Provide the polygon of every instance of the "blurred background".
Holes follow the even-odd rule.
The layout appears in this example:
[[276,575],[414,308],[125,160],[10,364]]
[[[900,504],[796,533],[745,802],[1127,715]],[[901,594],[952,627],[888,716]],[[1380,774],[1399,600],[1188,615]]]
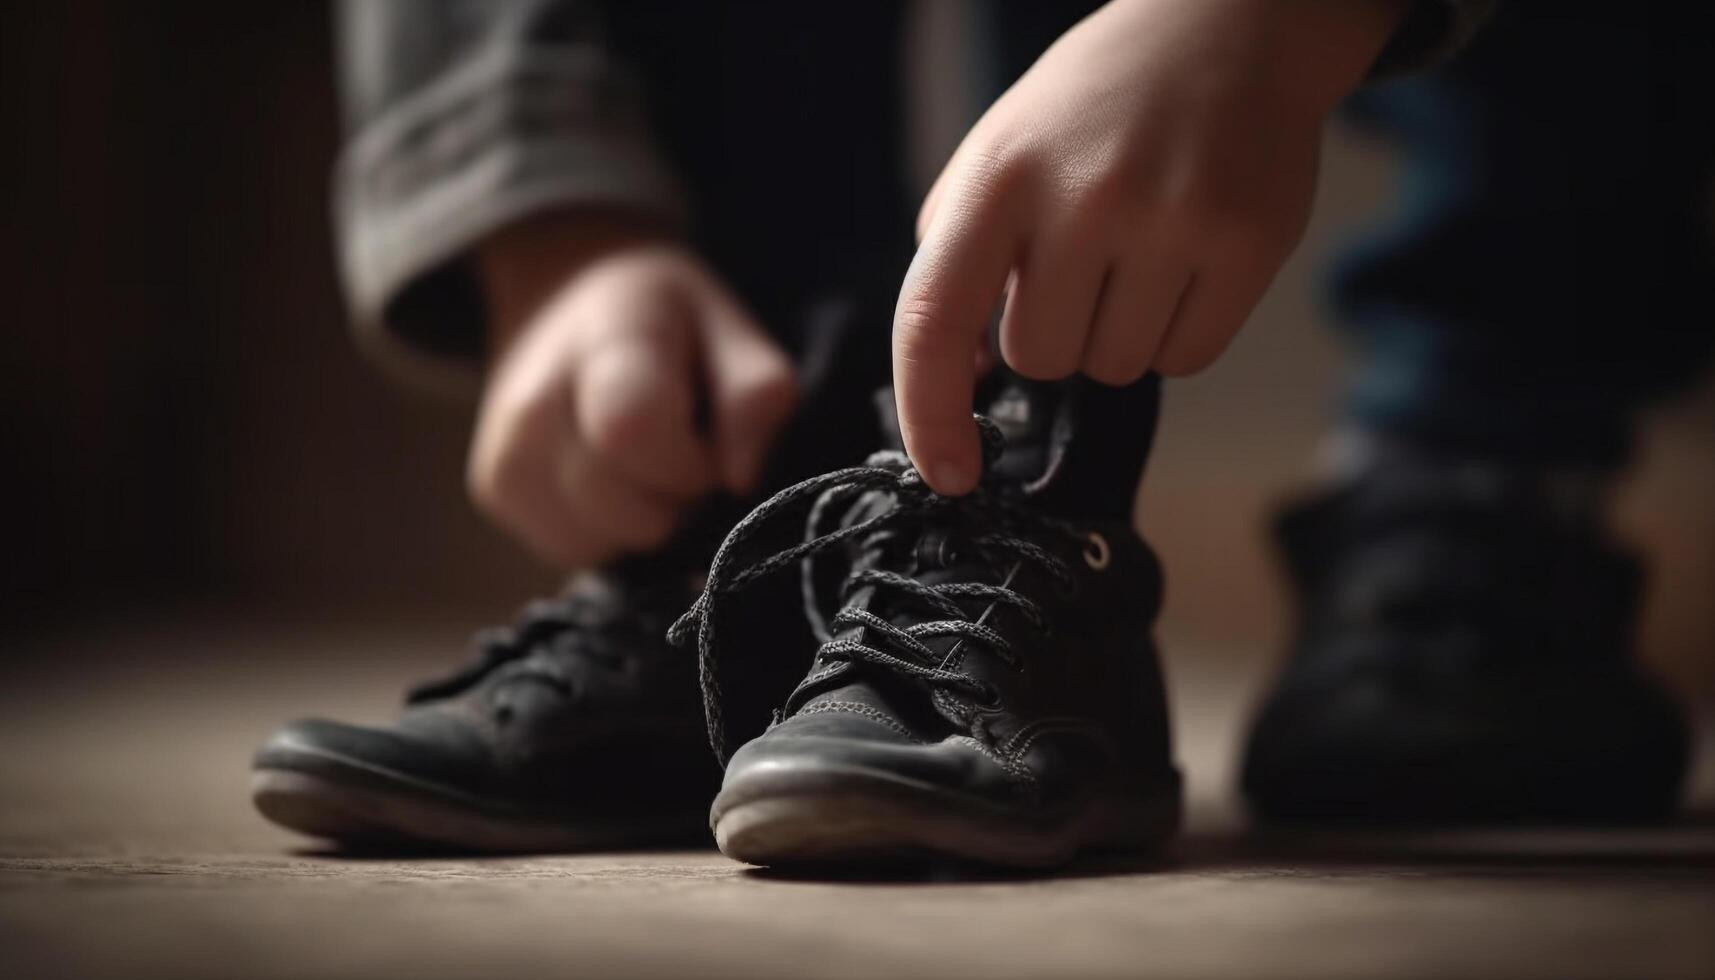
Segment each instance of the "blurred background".
[[[597,855],[514,862],[333,861],[255,816],[243,787],[250,752],[279,722],[304,713],[375,722],[394,713],[405,684],[461,659],[468,634],[559,584],[478,519],[463,495],[463,459],[473,406],[400,387],[359,355],[346,323],[332,256],[328,176],[340,141],[329,12],[320,2],[146,4],[91,0],[0,5],[1,194],[0,502],[0,974],[231,976],[239,962],[256,975],[457,976],[584,969],[589,975],[679,974],[779,955],[778,968],[922,969],[930,954],[984,955],[997,974],[1046,975],[1035,958],[1080,955],[1124,976],[1151,964],[1166,975],[1710,976],[1708,820],[1636,835],[1459,841],[1430,855],[1275,864],[1207,846],[1239,825],[1230,771],[1245,712],[1267,678],[1290,624],[1268,528],[1278,502],[1308,483],[1344,365],[1321,298],[1321,264],[1335,245],[1391,207],[1395,163],[1382,148],[1332,130],[1316,214],[1305,242],[1229,355],[1202,377],[1173,383],[1137,516],[1169,568],[1163,633],[1182,758],[1191,780],[1190,860],[1157,875],[925,889],[810,885],[750,876],[713,854]],[[1715,391],[1708,385],[1655,412],[1618,502],[1617,523],[1653,568],[1639,653],[1709,719],[1715,704]],[[945,159],[967,106],[922,105],[920,180]],[[952,1],[927,4],[926,30],[958,30]],[[1692,797],[1715,800],[1715,755],[1706,751]]]
[[[0,104],[9,150],[4,154],[6,325],[0,332],[0,439],[5,461],[5,629],[37,635],[73,624],[155,622],[185,616],[447,627],[446,649],[424,651],[425,667],[451,656],[467,627],[505,618],[525,597],[552,589],[556,582],[479,521],[462,496],[462,458],[472,406],[402,389],[362,360],[348,336],[332,263],[327,181],[339,138],[328,11],[318,3],[158,6],[94,2],[9,6],[0,36]],[[1384,149],[1331,133],[1321,197],[1308,239],[1230,355],[1205,376],[1169,385],[1165,422],[1138,513],[1171,571],[1166,635],[1204,655],[1266,662],[1282,633],[1284,608],[1266,530],[1271,506],[1305,479],[1341,374],[1341,350],[1326,328],[1317,275],[1328,248],[1389,205],[1392,166]],[[1641,649],[1687,695],[1715,698],[1715,401],[1707,388],[1658,412],[1621,502],[1621,526],[1651,556],[1655,575]],[[919,172],[931,172],[958,133],[945,123],[929,134]]]

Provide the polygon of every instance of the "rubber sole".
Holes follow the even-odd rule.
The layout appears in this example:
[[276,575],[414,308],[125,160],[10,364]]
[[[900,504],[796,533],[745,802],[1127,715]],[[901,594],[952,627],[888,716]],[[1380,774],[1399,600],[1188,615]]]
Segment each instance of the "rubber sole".
[[708,832],[698,811],[603,821],[572,821],[502,811],[453,791],[332,754],[318,753],[294,767],[260,766],[252,774],[251,793],[254,806],[268,820],[287,829],[358,849],[406,849],[423,847],[481,853],[552,853],[631,848],[654,844],[707,842]]
[[1179,828],[1181,805],[1178,779],[1152,796],[1095,800],[1072,813],[1031,815],[953,796],[944,790],[878,772],[820,768],[776,768],[749,774],[729,784],[717,798],[710,816],[717,844],[727,856],[759,866],[822,866],[954,862],[1021,868],[1045,868],[1063,865],[1085,850],[1159,850]]

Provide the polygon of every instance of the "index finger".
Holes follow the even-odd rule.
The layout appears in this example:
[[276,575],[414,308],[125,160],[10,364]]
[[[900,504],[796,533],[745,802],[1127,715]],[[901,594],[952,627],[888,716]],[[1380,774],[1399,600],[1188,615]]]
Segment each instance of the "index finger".
[[980,440],[972,416],[977,346],[1001,294],[1015,257],[1014,235],[995,201],[942,202],[907,273],[896,308],[892,336],[892,358],[896,405],[906,452],[929,486],[938,493],[954,497],[973,490],[980,476]]

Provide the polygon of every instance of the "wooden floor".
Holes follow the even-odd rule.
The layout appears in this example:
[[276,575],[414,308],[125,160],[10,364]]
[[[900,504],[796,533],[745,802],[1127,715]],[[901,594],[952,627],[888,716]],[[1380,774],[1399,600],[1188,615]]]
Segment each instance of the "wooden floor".
[[1715,977],[1715,823],[1704,817],[1666,828],[1605,834],[1573,831],[1272,842],[1247,838],[1226,793],[1234,733],[1257,678],[1225,658],[1181,650],[1172,662],[1184,760],[1194,793],[1190,834],[1171,858],[1158,864],[1091,862],[1060,876],[1024,879],[800,880],[746,869],[706,850],[495,860],[354,859],[320,853],[253,816],[244,793],[247,753],[282,718],[306,712],[384,719],[405,680],[436,667],[455,646],[441,627],[422,625],[390,632],[279,621],[243,625],[158,623],[9,642],[0,667],[0,977],[287,977],[652,976],[1315,977]]

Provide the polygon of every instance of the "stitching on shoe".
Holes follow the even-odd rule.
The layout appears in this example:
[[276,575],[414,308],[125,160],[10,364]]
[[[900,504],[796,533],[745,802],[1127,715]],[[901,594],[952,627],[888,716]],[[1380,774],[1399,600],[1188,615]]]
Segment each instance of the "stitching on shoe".
[[[847,665],[842,662],[836,662],[810,675],[800,682],[799,687],[804,687],[820,681],[834,675]],[[844,702],[827,702],[831,703],[846,703]]]
[[815,703],[797,712],[794,717],[829,712],[841,712],[854,714],[876,722],[892,731],[905,737],[914,744],[922,744],[920,739],[903,725],[872,706],[852,701],[825,701]]
[[988,758],[1018,781],[1034,789],[1040,787],[1036,775],[1017,760],[1003,757],[993,749],[974,738],[962,734],[946,737],[945,742],[961,744]]
[[1049,718],[1033,722],[1018,731],[1003,744],[1001,749],[1022,765],[1022,757],[1037,741],[1046,736],[1063,733],[1072,733],[1090,736],[1111,752],[1111,740],[1099,729],[1083,719],[1067,718]]

